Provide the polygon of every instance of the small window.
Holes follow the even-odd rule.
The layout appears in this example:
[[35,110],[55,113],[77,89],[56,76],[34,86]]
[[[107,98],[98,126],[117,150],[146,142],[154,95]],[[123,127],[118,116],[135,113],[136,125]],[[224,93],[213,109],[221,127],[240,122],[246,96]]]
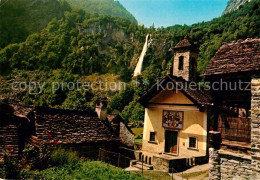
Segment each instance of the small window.
[[195,148],[196,150],[197,146],[197,138],[195,137],[189,137],[189,148]]
[[184,61],[183,63],[184,58],[185,57],[181,56],[179,58],[179,64],[178,68],[179,70],[183,70],[183,65]]
[[150,132],[150,142],[155,142],[155,138],[156,134],[155,132]]

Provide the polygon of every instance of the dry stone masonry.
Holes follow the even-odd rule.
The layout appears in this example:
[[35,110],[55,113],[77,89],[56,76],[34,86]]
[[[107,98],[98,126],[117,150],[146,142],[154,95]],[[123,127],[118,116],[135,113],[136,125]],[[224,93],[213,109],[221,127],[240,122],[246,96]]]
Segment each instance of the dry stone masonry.
[[251,163],[251,157],[247,155],[242,154],[238,154],[232,153],[225,151],[221,151],[220,149],[219,153],[220,159],[220,165],[221,163],[220,169],[221,179],[248,179],[249,176],[250,178],[252,174]]
[[126,125],[122,122],[120,122],[120,138],[123,144],[128,145],[126,146],[133,147],[134,145],[134,141],[135,139],[134,134],[133,134],[127,129]]
[[239,153],[233,153],[225,150],[221,150],[210,148],[209,153],[210,157],[209,162],[210,167],[209,174],[209,179],[213,180],[220,179],[260,179],[260,76],[259,75],[252,77],[251,84],[251,92],[252,96],[251,103],[251,116],[252,120],[251,127],[251,156],[249,153],[248,155]]
[[221,176],[220,171],[220,157],[218,152],[219,151],[213,148],[210,148],[209,151],[209,179],[212,180],[216,180],[220,179]]
[[178,77],[182,77],[187,81],[196,81],[197,65],[197,58],[198,54],[195,46],[185,37],[185,39],[179,42],[174,48],[175,51],[173,65],[173,75]]
[[[18,126],[14,124],[12,124],[2,127],[0,127],[0,151],[1,149],[0,153],[2,153],[1,151],[4,150],[12,150],[11,156],[12,155],[18,155],[19,148],[18,137]],[[1,154],[0,155],[1,157]]]
[[253,178],[255,179],[259,179],[260,177],[260,77],[258,74],[258,76],[253,78],[251,82],[251,90],[252,94],[251,107],[251,116],[252,120],[251,129],[251,138],[252,158],[252,162]]

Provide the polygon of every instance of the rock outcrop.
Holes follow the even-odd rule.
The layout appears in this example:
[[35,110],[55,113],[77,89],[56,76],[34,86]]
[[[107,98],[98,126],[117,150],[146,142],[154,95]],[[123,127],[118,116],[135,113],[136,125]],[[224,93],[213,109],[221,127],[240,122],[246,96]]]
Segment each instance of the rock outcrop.
[[253,1],[251,0],[230,0],[227,5],[226,9],[224,10],[223,15],[239,9],[240,6],[248,2]]

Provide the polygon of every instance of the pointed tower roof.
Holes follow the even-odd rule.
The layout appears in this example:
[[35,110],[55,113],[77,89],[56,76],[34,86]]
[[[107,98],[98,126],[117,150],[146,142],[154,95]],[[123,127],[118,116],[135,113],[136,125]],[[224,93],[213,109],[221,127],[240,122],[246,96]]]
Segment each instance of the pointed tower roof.
[[174,48],[174,49],[185,48],[193,46],[193,44],[189,41],[187,36],[185,36],[185,38],[181,41],[178,43],[177,44]]

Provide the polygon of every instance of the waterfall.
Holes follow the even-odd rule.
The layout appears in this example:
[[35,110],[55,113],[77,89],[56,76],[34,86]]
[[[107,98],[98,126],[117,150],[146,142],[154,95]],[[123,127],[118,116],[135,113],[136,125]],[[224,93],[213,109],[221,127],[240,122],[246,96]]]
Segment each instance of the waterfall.
[[146,36],[146,40],[144,45],[143,48],[142,52],[140,56],[134,72],[134,77],[140,74],[141,74],[143,63],[144,58],[147,51],[152,41],[151,36],[152,35],[148,34]]

